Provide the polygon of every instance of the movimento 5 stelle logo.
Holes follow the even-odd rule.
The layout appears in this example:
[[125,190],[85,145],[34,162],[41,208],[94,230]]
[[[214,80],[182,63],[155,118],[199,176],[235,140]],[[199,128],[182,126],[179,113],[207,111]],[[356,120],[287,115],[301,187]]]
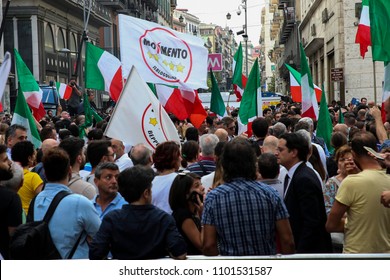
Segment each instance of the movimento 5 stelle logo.
[[163,28],[158,27],[146,31],[139,39],[139,42],[142,56],[145,63],[152,73],[163,81],[169,83],[186,82],[191,74],[193,63],[191,50],[188,44],[183,40],[179,38],[172,32]]

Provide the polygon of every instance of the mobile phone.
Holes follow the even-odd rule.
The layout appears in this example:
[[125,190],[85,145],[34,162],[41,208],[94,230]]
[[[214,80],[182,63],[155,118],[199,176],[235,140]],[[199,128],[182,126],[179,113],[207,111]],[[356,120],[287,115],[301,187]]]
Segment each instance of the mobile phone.
[[189,199],[190,201],[196,204],[198,204],[198,200],[197,197],[199,197],[200,202],[203,203],[203,195],[202,195],[195,191],[194,191],[190,193]]
[[364,150],[365,149],[372,154],[378,159],[380,160],[384,160],[385,158],[380,154],[371,148],[366,146],[364,146]]

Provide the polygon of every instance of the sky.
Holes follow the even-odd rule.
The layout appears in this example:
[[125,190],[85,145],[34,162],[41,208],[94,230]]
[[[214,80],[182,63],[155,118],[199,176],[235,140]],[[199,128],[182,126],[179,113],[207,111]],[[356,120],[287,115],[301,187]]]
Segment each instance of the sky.
[[[241,4],[241,0],[177,0],[177,8],[182,9],[188,9],[188,12],[198,17],[203,23],[211,23],[219,25],[223,27],[228,26],[235,32],[242,30],[245,23],[245,14],[243,9],[240,16],[237,15],[238,6]],[[261,9],[264,5],[265,0],[247,0],[248,12],[247,16],[248,24],[248,36],[254,46],[258,45],[261,29]],[[225,15],[229,12],[231,15],[231,19],[227,20]],[[239,36],[236,35],[236,40],[239,41]]]

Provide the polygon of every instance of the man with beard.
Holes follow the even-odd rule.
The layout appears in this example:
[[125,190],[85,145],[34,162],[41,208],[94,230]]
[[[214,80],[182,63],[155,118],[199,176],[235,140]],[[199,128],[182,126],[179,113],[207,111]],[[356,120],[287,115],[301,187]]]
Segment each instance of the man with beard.
[[[18,195],[14,192],[1,186],[0,187],[0,253],[4,259],[8,259],[9,253],[9,241],[17,226],[22,223],[22,210],[21,201]],[[12,168],[11,170],[12,162],[8,157],[6,152],[8,148],[4,145],[0,145],[0,180],[8,180],[13,177]]]
[[96,187],[82,179],[79,173],[80,170],[83,169],[86,161],[84,150],[84,140],[74,137],[69,138],[65,139],[60,143],[59,147],[63,148],[68,154],[70,159],[70,163],[72,168],[72,176],[69,182],[68,186],[72,191],[74,193],[80,194],[86,197],[91,200],[96,196],[97,192]]
[[96,186],[98,187],[98,195],[92,200],[101,220],[109,212],[115,209],[121,209],[123,205],[128,204],[122,196],[118,191],[118,183],[117,179],[119,175],[119,168],[115,163],[109,162],[104,163],[100,163],[96,168],[94,181]]

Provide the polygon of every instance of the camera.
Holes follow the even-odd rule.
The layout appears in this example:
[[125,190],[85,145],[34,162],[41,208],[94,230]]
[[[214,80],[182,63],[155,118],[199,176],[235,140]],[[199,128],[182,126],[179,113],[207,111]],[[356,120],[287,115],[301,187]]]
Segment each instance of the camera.
[[203,195],[202,195],[195,191],[191,192],[191,193],[189,197],[189,200],[194,203],[198,205],[198,201],[197,197],[199,197],[200,202],[203,203]]
[[70,86],[75,86],[76,84],[76,83],[72,81],[70,84],[72,85]]

